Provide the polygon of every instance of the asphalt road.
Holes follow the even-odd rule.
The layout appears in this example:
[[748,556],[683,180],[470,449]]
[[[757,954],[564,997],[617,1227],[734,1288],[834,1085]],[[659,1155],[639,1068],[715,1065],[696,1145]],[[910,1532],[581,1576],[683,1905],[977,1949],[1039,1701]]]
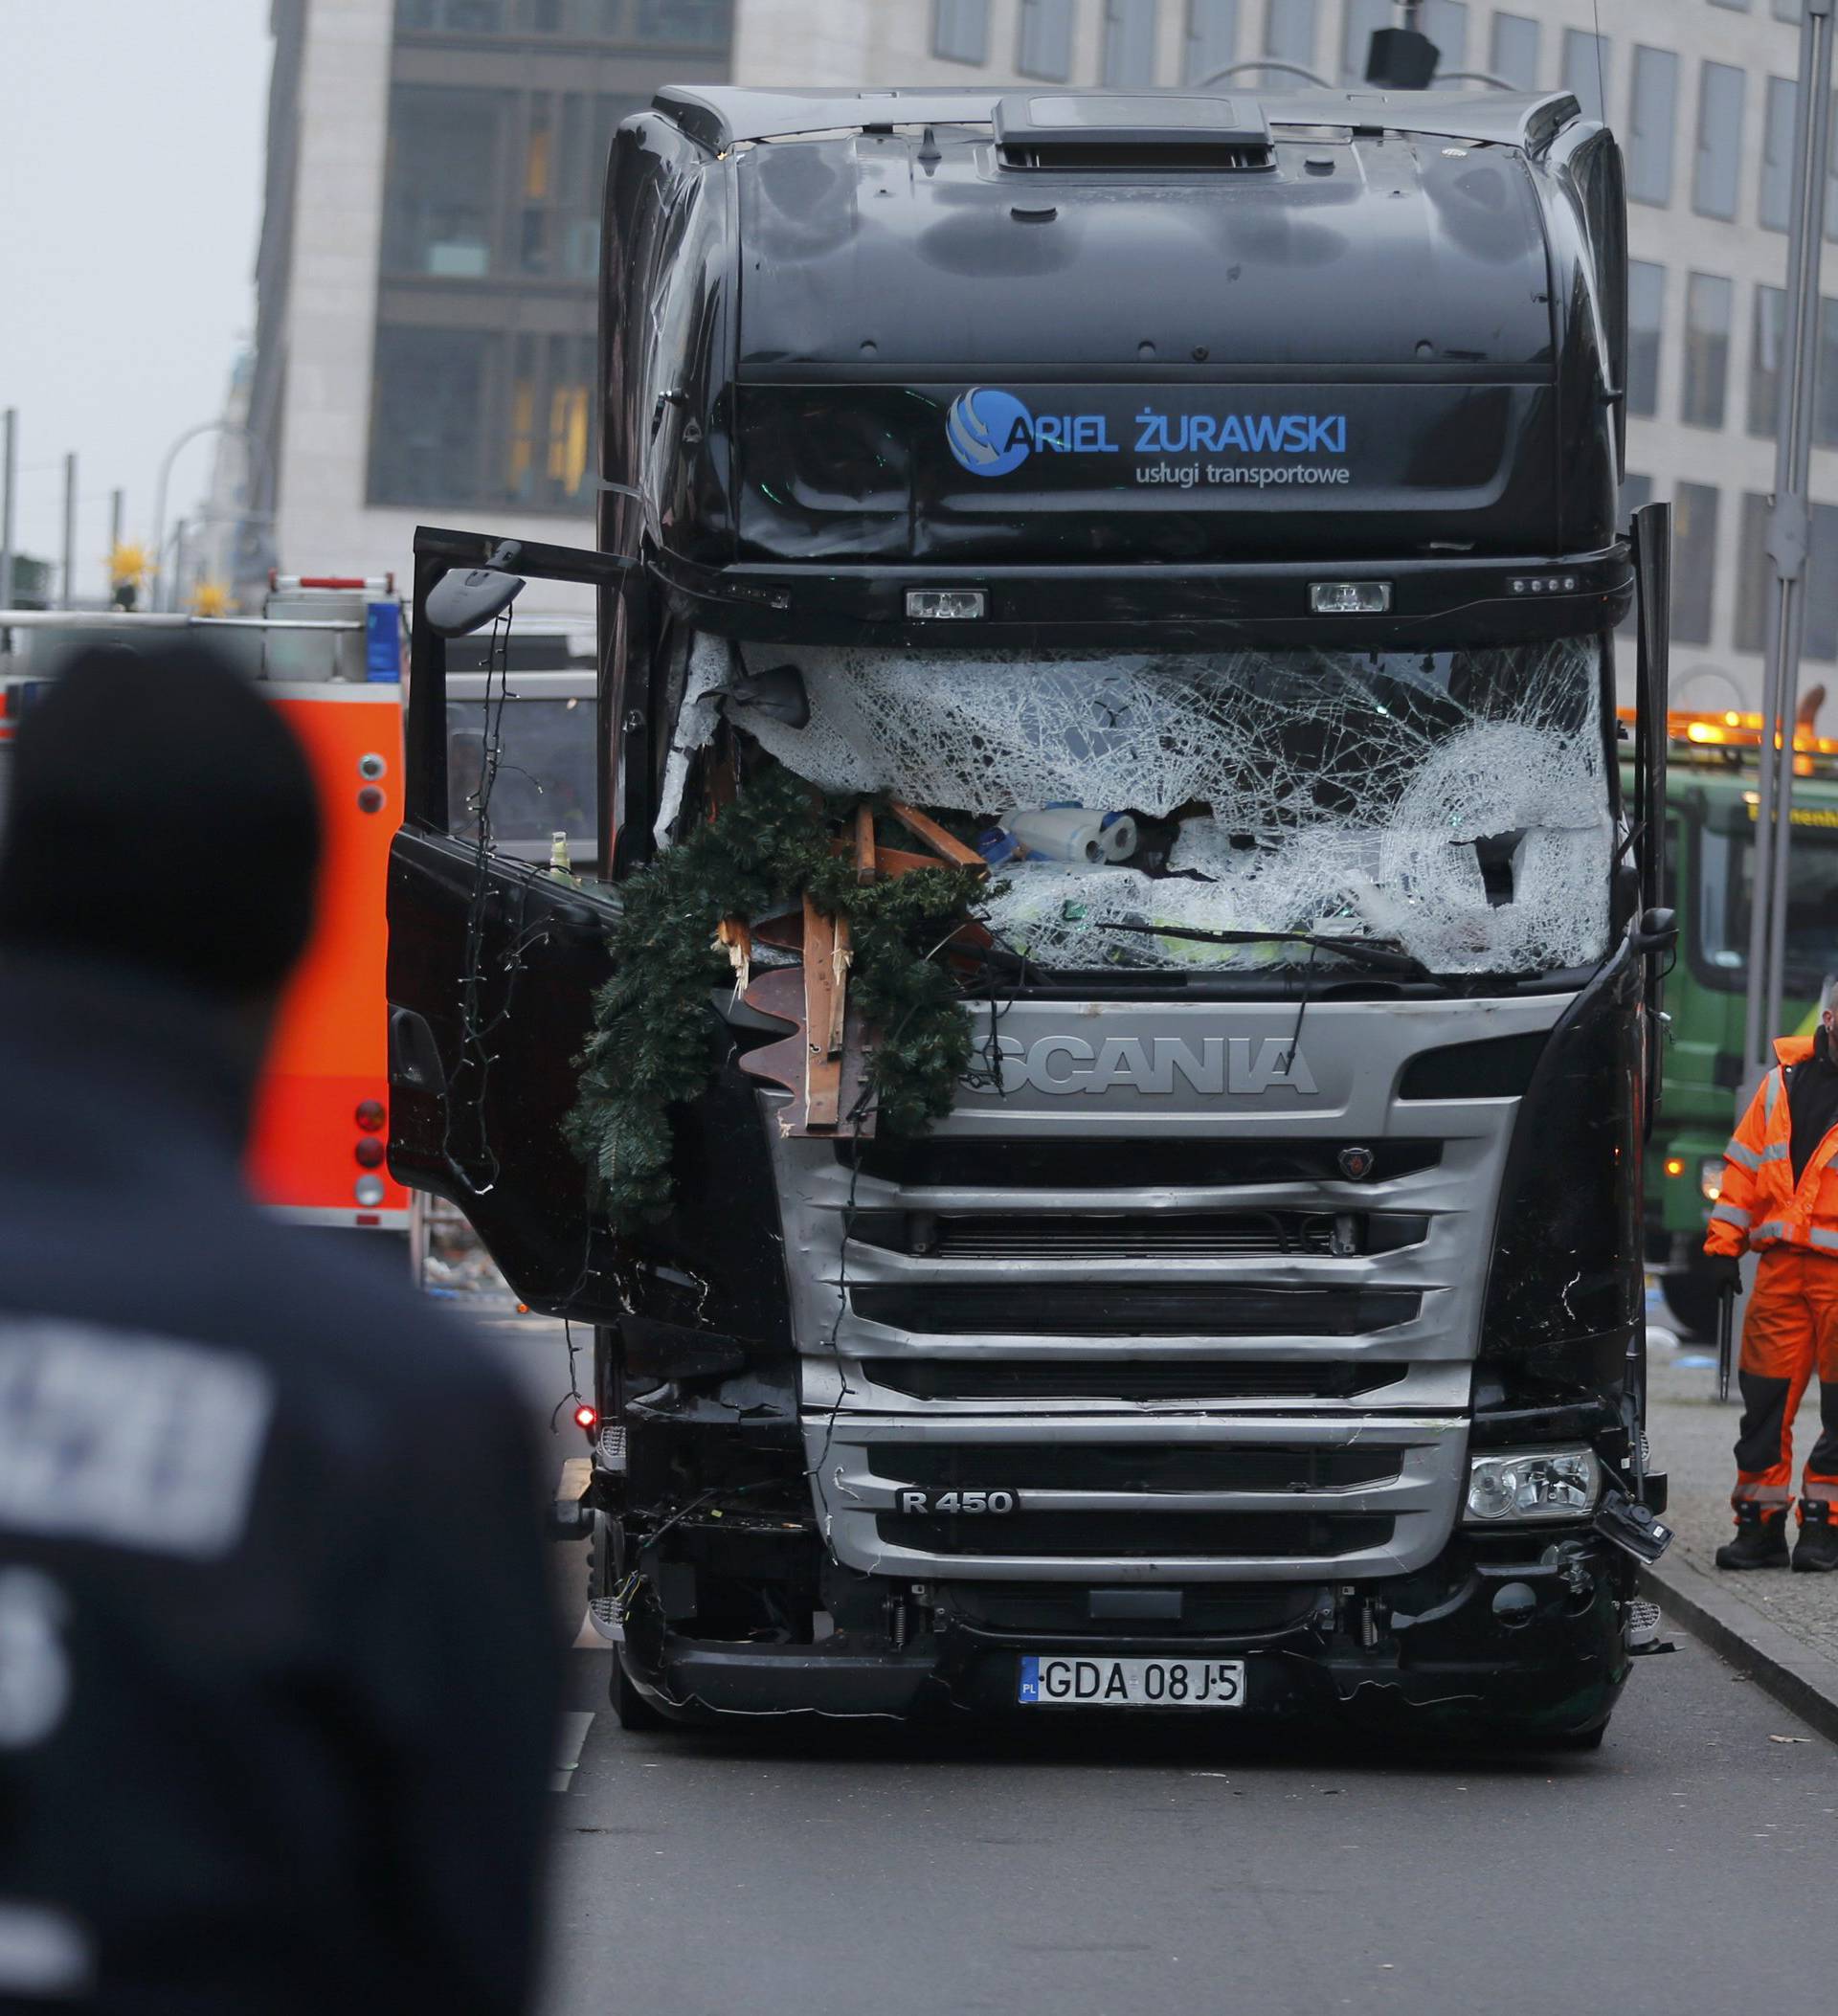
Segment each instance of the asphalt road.
[[[1683,1639],[1676,1655],[1641,1665],[1600,1753],[1546,1758],[1431,1755],[1271,1738],[1231,1726],[1057,1718],[1034,1732],[979,1726],[930,1736],[893,1727],[760,1722],[730,1731],[625,1736],[605,1704],[606,1654],[576,1652],[568,1746],[578,1761],[556,1779],[549,1992],[543,2016],[658,2009],[671,2016],[939,2016],[990,2009],[1010,2016],[1136,2016],[1167,2010],[1308,2016],[1344,2008],[1440,2012],[1558,2007],[1629,2015],[1826,2005],[1833,1982],[1829,1892],[1838,1830],[1838,1754],[1708,1651]],[[535,1396],[553,1376],[553,1349],[529,1333],[513,1346]]]

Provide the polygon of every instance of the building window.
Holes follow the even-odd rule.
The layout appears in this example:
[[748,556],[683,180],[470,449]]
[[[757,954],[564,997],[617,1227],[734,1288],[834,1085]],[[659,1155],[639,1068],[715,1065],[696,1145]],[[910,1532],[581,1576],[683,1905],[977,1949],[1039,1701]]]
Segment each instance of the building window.
[[1182,71],[1183,81],[1199,84],[1233,63],[1236,54],[1239,8],[1238,0],[1188,0]]
[[508,25],[506,0],[396,0],[395,29],[410,32],[502,34]]
[[1313,64],[1317,27],[1317,0],[1268,0],[1263,52],[1271,57],[1311,68]]
[[1768,229],[1786,232],[1790,222],[1792,161],[1797,97],[1797,81],[1770,76],[1766,81],[1762,164],[1758,211],[1760,224]]
[[1391,0],[1346,0],[1341,56],[1341,71],[1344,81],[1356,84],[1366,79],[1372,34],[1398,24],[1397,11]]
[[932,52],[934,57],[980,66],[988,61],[988,0],[934,0]]
[[1127,87],[1150,86],[1154,82],[1157,0],[1106,0],[1103,24],[1102,78],[1107,85]]
[[1540,27],[1536,20],[1508,12],[1496,12],[1493,18],[1489,66],[1491,72],[1525,92],[1537,89]]
[[[731,34],[732,0],[636,0],[632,39],[644,46],[702,51],[727,50]],[[616,0],[597,0],[597,7],[603,17],[599,33],[610,35],[617,34],[615,18]],[[596,0],[580,0],[583,10],[596,6]]]
[[1023,76],[1056,81],[1068,80],[1071,71],[1075,0],[1021,0],[1017,67]]
[[1582,31],[1566,29],[1562,48],[1562,86],[1576,97],[1583,117],[1606,123],[1605,103],[1610,71],[1610,46],[1608,37]]
[[731,34],[732,0],[395,0],[396,32],[507,35],[564,35],[638,46],[699,51],[726,49]]
[[1676,642],[1701,645],[1710,642],[1712,626],[1718,504],[1718,492],[1713,486],[1682,482],[1676,487],[1672,504],[1673,544],[1671,634]]
[[1811,505],[1805,569],[1806,590],[1804,647],[1806,658],[1827,663],[1838,659],[1838,506],[1816,503]]
[[1802,0],[1773,0],[1773,15],[1778,19],[1797,24],[1802,20]]
[[594,339],[556,335],[541,337],[522,332],[515,337],[509,401],[508,448],[500,495],[504,502],[529,507],[553,509],[585,503],[590,436],[590,389],[594,382]]
[[1669,204],[1672,194],[1672,167],[1678,58],[1674,53],[1639,46],[1634,49],[1626,185],[1628,198],[1657,205]]
[[373,390],[369,496],[371,504],[475,504],[482,502],[482,450],[485,436],[487,379],[494,335],[483,330],[384,326],[377,331]]
[[1687,424],[1720,429],[1724,423],[1729,347],[1733,308],[1733,284],[1730,280],[1692,272],[1688,279],[1683,390],[1680,415]]
[[1732,11],[1748,11],[1750,4],[1750,0],[1711,0],[1712,5],[1723,8]]
[[1838,447],[1838,300],[1823,296],[1820,304],[1819,346],[1817,359],[1811,436],[1815,444],[1824,447]]
[[1700,68],[1700,94],[1692,204],[1698,215],[1733,220],[1737,211],[1741,138],[1744,73],[1736,67],[1705,61]]
[[484,279],[501,263],[497,231],[498,154],[505,114],[515,106],[515,93],[395,85],[391,97],[382,241],[383,271],[448,279]]
[[1628,327],[1626,406],[1629,414],[1650,416],[1657,413],[1665,271],[1659,264],[1630,259],[1628,263]]
[[1439,51],[1438,68],[1443,74],[1466,68],[1468,10],[1465,0],[1425,0],[1421,16],[1421,28]]
[[1781,368],[1785,327],[1785,295],[1782,289],[1760,283],[1755,289],[1749,368],[1747,431],[1758,437],[1773,437],[1779,426]]
[[1772,564],[1766,552],[1766,533],[1772,500],[1768,496],[1750,492],[1743,494],[1738,544],[1735,622],[1733,640],[1736,649],[1760,652],[1764,649],[1768,600],[1772,578]]

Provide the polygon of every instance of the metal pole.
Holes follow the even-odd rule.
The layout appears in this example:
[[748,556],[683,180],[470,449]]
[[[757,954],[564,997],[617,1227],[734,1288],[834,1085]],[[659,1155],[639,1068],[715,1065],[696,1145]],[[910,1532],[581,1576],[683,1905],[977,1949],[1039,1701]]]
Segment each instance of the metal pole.
[[124,489],[115,488],[111,493],[110,537],[109,549],[111,557],[122,542],[124,508]]
[[76,605],[75,583],[75,532],[77,487],[77,456],[68,452],[64,459],[63,535],[62,540],[62,585],[61,607],[72,610]]
[[[192,439],[205,433],[217,432],[235,435],[244,440],[263,464],[271,503],[278,489],[273,463],[265,442],[247,426],[222,420],[208,420],[185,430],[171,443],[162,460],[156,484],[152,551],[157,565],[164,550],[167,494],[170,469],[178,452]],[[153,592],[153,607],[162,607],[164,584],[156,580]],[[165,606],[173,606],[168,599]]]
[[3,438],[0,442],[0,608],[11,607],[13,600],[13,552],[14,499],[16,473],[16,410],[10,408],[4,412]]
[[1804,572],[1809,521],[1807,492],[1813,403],[1817,366],[1824,200],[1829,155],[1833,0],[1805,0],[1802,27],[1787,274],[1787,326],[1774,499],[1766,545],[1776,569],[1768,612],[1744,1054],[1750,1077],[1767,1067],[1782,1011],[1786,901],[1789,889],[1795,713],[1804,618]]

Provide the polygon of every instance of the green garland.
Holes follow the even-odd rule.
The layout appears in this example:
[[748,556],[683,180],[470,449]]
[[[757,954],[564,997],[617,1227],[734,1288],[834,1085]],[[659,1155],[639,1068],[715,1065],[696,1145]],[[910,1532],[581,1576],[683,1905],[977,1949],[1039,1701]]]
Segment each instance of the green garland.
[[576,1104],[565,1123],[567,1140],[583,1161],[616,1230],[665,1210],[671,1202],[672,1106],[698,1096],[712,1072],[707,991],[729,977],[730,964],[713,936],[723,917],[753,917],[778,901],[810,895],[820,911],[849,920],[853,954],[850,1003],[880,1033],[868,1067],[882,1129],[911,1135],[948,1111],[972,1054],[972,1034],[950,972],[929,955],[967,918],[984,881],[976,869],[940,866],[863,885],[856,882],[852,856],[830,851],[830,825],[842,809],[815,805],[811,788],[773,763],[754,771],[734,801],[625,881],[623,916],[610,937],[615,974],[596,994]]

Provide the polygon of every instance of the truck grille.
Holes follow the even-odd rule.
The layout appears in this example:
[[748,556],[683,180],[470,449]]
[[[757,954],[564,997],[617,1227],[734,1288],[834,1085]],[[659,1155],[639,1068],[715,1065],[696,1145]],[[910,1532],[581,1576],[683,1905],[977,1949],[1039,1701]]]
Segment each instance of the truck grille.
[[1247,1446],[1052,1442],[1006,1446],[996,1457],[987,1446],[931,1443],[870,1445],[868,1454],[871,1473],[895,1482],[933,1490],[1000,1487],[1018,1490],[1073,1490],[1138,1493],[1326,1491],[1392,1481],[1401,1474],[1404,1450],[1396,1446]]
[[890,1251],[944,1260],[1143,1260],[1166,1257],[1207,1259],[1340,1257],[1397,1250],[1423,1243],[1429,1225],[1426,1216],[1388,1213],[1334,1213],[1276,1209],[1238,1213],[1062,1215],[987,1214],[943,1215],[922,1212],[857,1212],[847,1221],[850,1241]]
[[1422,1297],[1413,1290],[1371,1288],[1291,1288],[1216,1284],[1158,1288],[1140,1285],[1031,1283],[981,1285],[955,1283],[852,1287],[851,1309],[859,1317],[914,1334],[1126,1336],[1284,1337],[1358,1336],[1407,1323],[1418,1314]]
[[833,1153],[843,1167],[908,1188],[1039,1189],[1052,1192],[1132,1187],[1197,1188],[1289,1182],[1344,1184],[1346,1177],[1337,1158],[1344,1149],[1362,1146],[1377,1156],[1365,1181],[1383,1182],[1437,1166],[1444,1145],[1438,1140],[1168,1139],[1157,1135],[1138,1138],[1018,1138],[989,1140],[933,1136],[837,1140]]
[[864,1375],[876,1386],[917,1399],[956,1400],[1081,1399],[1141,1402],[1160,1400],[1346,1399],[1394,1384],[1405,1376],[1405,1365],[1366,1360],[1316,1364],[1304,1361],[1250,1362],[1240,1360],[1053,1359],[1042,1358],[962,1358],[878,1357],[862,1360]]
[[884,1543],[939,1557],[1252,1557],[1264,1559],[1321,1559],[1386,1545],[1394,1534],[1393,1518],[1367,1513],[1157,1511],[1130,1512],[1025,1511],[998,1517],[938,1517],[883,1512],[875,1522]]

